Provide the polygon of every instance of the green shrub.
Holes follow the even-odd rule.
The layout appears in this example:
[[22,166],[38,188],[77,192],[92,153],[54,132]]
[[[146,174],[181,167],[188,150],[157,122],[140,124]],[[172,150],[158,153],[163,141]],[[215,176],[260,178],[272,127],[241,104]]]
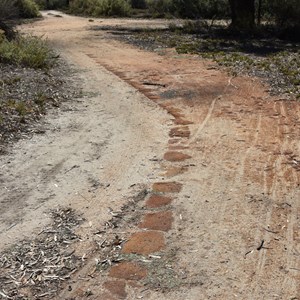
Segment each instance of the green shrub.
[[141,9],[145,9],[146,7],[146,1],[144,0],[130,0],[130,4],[132,8]]
[[68,4],[68,1],[66,0],[51,0],[45,1],[47,0],[35,0],[36,3],[40,9],[55,9],[66,8]]
[[262,14],[264,18],[266,18],[270,21],[275,21],[275,23],[279,32],[279,37],[283,39],[288,39],[298,41],[300,40],[300,9],[299,0],[266,0],[266,2],[263,2]]
[[146,0],[146,3],[150,13],[155,17],[162,17],[169,16],[174,14],[175,10],[174,4],[172,0]]
[[0,0],[0,19],[1,21],[15,18],[19,15],[19,11],[17,5],[17,0]]
[[34,68],[49,68],[51,64],[51,57],[53,56],[50,49],[47,47],[46,42],[39,38],[31,36],[25,37],[19,37],[16,39],[11,41],[5,40],[0,43],[0,62],[9,63]]
[[36,5],[37,3],[38,8],[44,10],[42,9],[46,9],[46,1],[44,0],[35,0]]
[[98,0],[97,3],[98,4],[94,12],[94,16],[103,16],[101,15],[108,16],[126,16],[130,15],[130,6],[127,1],[123,0]]
[[300,9],[299,0],[269,0],[268,5],[269,13],[274,16],[276,21],[278,25],[283,26],[291,26],[300,25]]
[[27,18],[32,18],[39,17],[40,15],[38,7],[36,3],[32,0],[18,0],[17,2],[17,6],[19,9],[19,11],[20,17]]
[[200,7],[200,1],[188,0],[173,0],[173,2],[175,10],[176,15],[183,18],[194,18],[199,17]]
[[90,15],[95,17],[104,16],[129,16],[131,8],[129,4],[126,0],[85,0],[87,1],[81,0],[75,0],[70,3],[70,11],[77,14],[83,14]]
[[200,16],[203,18],[207,18],[211,19],[212,18],[221,19],[230,17],[230,12],[229,1],[227,0],[201,0],[198,7]]
[[185,18],[193,18],[191,19],[200,18],[223,18],[229,16],[229,7],[228,0],[147,0],[147,5],[151,13],[155,16],[162,16],[166,15],[171,14],[178,17]]

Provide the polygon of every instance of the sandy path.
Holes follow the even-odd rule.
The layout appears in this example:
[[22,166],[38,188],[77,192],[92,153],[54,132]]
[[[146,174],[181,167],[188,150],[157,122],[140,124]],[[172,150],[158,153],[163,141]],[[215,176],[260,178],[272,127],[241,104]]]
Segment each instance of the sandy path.
[[[72,291],[64,289],[57,299],[84,299],[88,288],[93,292],[88,299],[242,299],[296,299],[300,298],[299,279],[299,233],[300,191],[299,184],[300,118],[299,103],[285,102],[269,97],[264,88],[257,80],[249,78],[230,78],[211,63],[202,61],[195,57],[180,56],[171,51],[145,52],[113,40],[108,32],[88,30],[91,25],[145,26],[142,20],[97,20],[92,24],[86,19],[67,16],[57,18],[47,15],[43,21],[24,26],[24,30],[38,34],[44,34],[69,62],[79,69],[79,77],[87,96],[70,111],[64,112],[51,121],[50,128],[59,128],[33,140],[17,144],[9,164],[2,164],[9,174],[8,190],[17,184],[13,178],[20,178],[17,185],[23,188],[22,193],[14,192],[15,206],[3,209],[4,220],[1,224],[1,240],[6,244],[34,231],[45,221],[42,215],[45,209],[62,203],[83,211],[88,221],[98,225],[109,218],[108,206],[118,210],[130,195],[138,190],[143,183],[155,195],[157,182],[177,181],[183,188],[173,199],[172,206],[167,208],[173,217],[172,228],[164,234],[166,245],[162,253],[176,252],[175,259],[164,266],[181,274],[181,280],[178,284],[165,280],[169,285],[166,293],[135,283],[116,272],[93,275],[84,283],[78,279],[89,274],[94,256],[83,270],[78,273],[72,283]],[[23,215],[22,223],[17,216],[15,226],[9,229],[7,219],[17,214]],[[88,191],[94,179],[104,184],[92,193]],[[86,235],[90,234],[88,229],[81,229]],[[39,205],[39,198],[43,199],[43,206]],[[1,197],[9,197],[7,191]],[[159,20],[159,27],[165,23]],[[67,172],[74,165],[79,166]]]
[[[168,118],[166,114],[149,100],[132,88],[99,66],[95,66],[94,62],[77,48],[78,40],[83,43],[81,39],[80,30],[74,30],[70,40],[69,48],[60,47],[57,51],[65,51],[61,54],[71,63],[75,65],[77,78],[75,84],[82,88],[84,97],[71,103],[66,103],[59,113],[53,112],[47,120],[49,129],[45,135],[33,137],[30,141],[25,140],[16,144],[11,155],[6,157],[2,157],[1,166],[2,175],[5,185],[1,192],[1,215],[0,230],[1,248],[13,243],[21,237],[30,235],[32,231],[44,224],[47,220],[43,212],[58,205],[71,205],[75,208],[84,209],[88,218],[93,218],[94,205],[102,207],[97,217],[105,219],[109,218],[108,206],[113,206],[117,209],[122,204],[126,194],[131,193],[130,186],[137,183],[148,183],[152,175],[153,165],[149,159],[162,154],[167,131],[163,129]],[[63,30],[56,31],[58,35],[67,44]],[[158,123],[152,124],[152,115],[156,116]],[[80,20],[78,27],[82,27],[86,20]],[[96,183],[97,189],[92,188]]]

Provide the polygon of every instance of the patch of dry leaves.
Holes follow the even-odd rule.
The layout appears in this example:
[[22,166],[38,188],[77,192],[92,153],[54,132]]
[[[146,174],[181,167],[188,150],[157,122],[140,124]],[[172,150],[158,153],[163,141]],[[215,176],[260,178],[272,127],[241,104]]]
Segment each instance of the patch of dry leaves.
[[49,108],[54,107],[59,107],[61,102],[76,97],[79,91],[73,88],[70,80],[72,73],[70,69],[62,61],[58,61],[55,67],[48,71],[14,66],[0,63],[0,154],[5,153],[8,145],[21,138],[25,138],[34,133],[43,133],[45,129],[41,129],[36,126],[46,113]]
[[74,254],[74,250],[71,245],[80,239],[74,232],[77,226],[83,222],[83,219],[70,208],[60,208],[50,212],[52,223],[49,227],[43,229],[35,239],[29,241],[25,240],[14,246],[5,252],[0,254],[0,296],[6,299],[35,299],[48,298],[56,294],[62,284],[68,280],[73,273],[77,271],[83,263],[82,259]]

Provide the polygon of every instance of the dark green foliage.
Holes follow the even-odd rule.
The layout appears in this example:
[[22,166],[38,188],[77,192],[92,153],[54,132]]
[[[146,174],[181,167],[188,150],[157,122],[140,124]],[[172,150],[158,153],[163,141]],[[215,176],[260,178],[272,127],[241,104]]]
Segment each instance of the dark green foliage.
[[39,12],[38,7],[34,0],[0,0],[0,21],[12,19],[19,17],[26,18],[32,18],[40,16]]
[[16,2],[19,12],[19,16],[23,18],[34,18],[40,16],[40,15],[37,4],[32,0],[18,0],[17,3]]
[[147,6],[149,10],[153,17],[167,17],[172,15],[172,13],[173,15],[175,10],[174,8],[174,4],[172,0],[146,0]]
[[129,3],[125,0],[72,0],[69,8],[72,13],[89,15],[94,17],[105,16],[129,16],[131,8]]
[[229,14],[229,9],[228,0],[147,0],[147,5],[151,13],[155,16],[173,15],[177,17],[184,18],[189,18],[193,19],[198,18],[228,18]]
[[131,0],[130,3],[132,8],[139,9],[145,9],[146,7],[146,1],[144,0]]
[[200,10],[200,14],[202,18],[205,18],[209,19],[214,18],[219,19],[228,18],[230,15],[230,9],[229,5],[228,0],[208,0],[204,1],[200,1],[200,7],[199,5]]
[[231,10],[231,21],[232,19],[231,27],[236,30],[241,31],[248,31],[253,29],[255,24],[255,0],[229,0],[229,2]]
[[179,16],[185,18],[196,18],[200,17],[200,9],[201,1],[185,0],[173,0],[173,4],[175,9],[175,13]]
[[0,21],[7,20],[15,18],[19,15],[19,11],[17,6],[16,3],[17,3],[16,0],[0,0]]
[[276,25],[279,32],[279,36],[283,39],[287,39],[296,41],[300,41],[300,5],[299,0],[263,0],[262,4],[262,17],[272,22]]
[[299,0],[269,0],[268,3],[269,12],[274,16],[277,23],[281,26],[300,25],[300,5]]
[[[16,32],[14,29],[14,23],[11,22],[12,19],[15,19],[20,17],[25,18],[32,18],[40,16],[36,3],[32,0],[0,0],[0,35],[1,37],[3,33],[8,40],[13,40],[16,36]],[[2,38],[0,37],[0,41]]]
[[68,0],[35,0],[40,9],[55,9],[66,8],[68,6],[69,2]]

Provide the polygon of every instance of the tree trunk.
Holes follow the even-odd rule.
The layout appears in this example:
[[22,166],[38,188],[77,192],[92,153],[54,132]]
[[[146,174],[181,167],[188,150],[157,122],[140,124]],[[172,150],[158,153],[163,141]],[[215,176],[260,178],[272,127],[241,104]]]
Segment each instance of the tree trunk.
[[257,24],[260,25],[261,25],[261,18],[262,4],[262,0],[258,0],[258,4],[257,17]]
[[232,21],[231,26],[235,29],[243,31],[246,30],[251,30],[254,28],[255,22],[255,0],[229,0],[229,2],[231,9],[231,13]]

